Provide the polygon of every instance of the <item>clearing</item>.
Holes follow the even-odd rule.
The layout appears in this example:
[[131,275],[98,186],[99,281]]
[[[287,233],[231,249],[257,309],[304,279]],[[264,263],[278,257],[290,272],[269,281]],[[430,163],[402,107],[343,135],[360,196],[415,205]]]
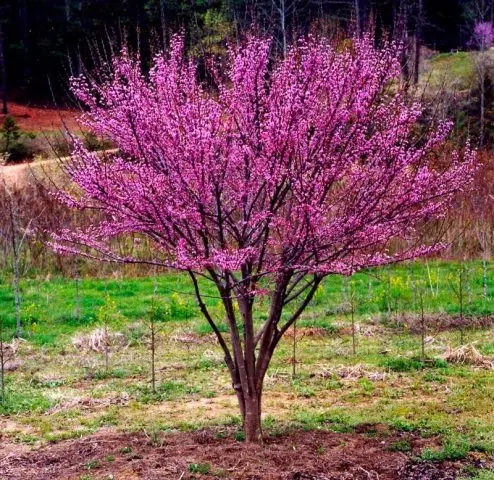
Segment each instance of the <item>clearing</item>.
[[[352,353],[352,335],[348,279],[337,277],[328,279],[297,326],[280,344],[265,382],[263,428],[268,440],[263,448],[244,446],[237,404],[223,360],[210,329],[198,311],[186,276],[171,273],[157,277],[127,278],[117,269],[108,279],[44,277],[22,279],[24,339],[7,342],[7,400],[0,407],[0,479],[82,479],[225,478],[324,480],[331,479],[493,479],[494,427],[491,402],[494,397],[494,277],[488,264],[487,298],[484,294],[481,263],[469,262],[464,317],[458,316],[458,303],[451,285],[459,271],[455,263],[432,262],[405,265],[355,275],[356,353]],[[157,324],[156,393],[151,389],[149,310],[156,289],[156,300],[165,308]],[[427,278],[425,295],[426,306],[425,359],[421,358],[421,331],[412,279]],[[0,280],[0,311],[8,334],[15,324],[9,277]],[[109,366],[105,367],[102,317],[108,318]],[[213,289],[204,285],[209,306],[217,316],[221,311]],[[260,322],[264,315],[262,302],[255,321]],[[461,329],[467,347],[459,348]],[[296,371],[293,375],[293,348],[296,352]]]

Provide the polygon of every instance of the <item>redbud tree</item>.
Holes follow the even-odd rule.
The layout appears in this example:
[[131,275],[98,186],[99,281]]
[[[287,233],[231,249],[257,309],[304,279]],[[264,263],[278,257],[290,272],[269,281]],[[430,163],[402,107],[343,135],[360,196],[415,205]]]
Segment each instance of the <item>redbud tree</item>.
[[[350,275],[360,269],[405,260],[435,252],[441,245],[420,245],[416,228],[425,220],[441,216],[455,195],[469,184],[475,155],[467,146],[440,163],[436,156],[452,128],[449,122],[419,127],[424,107],[408,99],[400,85],[399,50],[392,42],[376,48],[369,36],[336,46],[323,39],[305,38],[293,45],[284,58],[273,59],[270,55],[271,40],[252,36],[228,50],[226,63],[208,62],[208,75],[199,75],[196,61],[185,56],[183,38],[174,36],[168,51],[156,55],[149,70],[144,72],[140,60],[125,51],[113,60],[110,74],[72,79],[73,93],[88,107],[83,122],[94,133],[111,139],[118,151],[103,158],[77,143],[66,169],[79,193],[59,193],[60,199],[73,208],[100,212],[90,230],[64,229],[53,238],[57,250],[117,262],[148,262],[188,273],[201,311],[209,323],[223,352],[241,411],[247,442],[261,439],[261,402],[264,379],[277,344],[310,303],[323,278],[333,274]],[[113,238],[130,234],[149,237],[155,246],[152,258],[122,256],[111,248]],[[202,277],[214,283],[224,311],[224,318],[215,318],[204,297]],[[269,303],[267,315],[259,315],[259,300],[262,296]],[[218,325],[227,323],[228,335]]]

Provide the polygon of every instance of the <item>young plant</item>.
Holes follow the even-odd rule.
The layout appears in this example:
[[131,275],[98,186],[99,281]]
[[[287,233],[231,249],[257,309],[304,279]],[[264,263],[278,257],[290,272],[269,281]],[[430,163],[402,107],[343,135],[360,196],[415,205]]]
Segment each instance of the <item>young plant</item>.
[[350,306],[351,321],[352,335],[352,354],[355,356],[357,352],[356,345],[356,333],[355,316],[356,300],[356,296],[355,281],[351,280],[350,283],[350,294],[349,298]]
[[28,152],[24,140],[29,138],[32,139],[36,136],[32,133],[21,131],[14,117],[10,115],[6,115],[0,127],[0,160],[2,157],[5,161],[10,160],[20,160],[24,158]]
[[75,315],[76,320],[80,320],[81,312],[80,291],[80,282],[79,269],[76,261],[74,276],[75,296]]
[[20,129],[15,120],[11,115],[7,115],[4,120],[0,128],[0,148],[2,153],[4,157],[8,158],[13,151],[20,145],[21,134]]
[[296,367],[297,361],[296,357],[297,337],[297,323],[296,320],[293,324],[293,333],[292,352],[292,356],[291,360],[292,366],[292,379],[295,379],[296,375]]
[[425,312],[424,301],[425,285],[420,281],[416,283],[417,289],[418,290],[417,295],[419,301],[420,313],[420,321],[421,343],[421,357],[422,361],[425,361],[425,339],[426,331]]
[[4,403],[6,399],[5,376],[5,360],[4,341],[3,337],[4,333],[3,324],[3,318],[0,314],[0,396],[1,394],[0,403]]
[[465,299],[467,276],[468,274],[466,265],[464,261],[460,261],[457,271],[449,276],[449,283],[452,290],[458,301],[459,313],[460,345],[464,345],[464,319]]
[[98,309],[96,317],[98,322],[103,330],[103,348],[105,371],[108,375],[110,360],[110,349],[111,345],[110,334],[110,329],[118,325],[121,318],[121,316],[117,308],[115,300],[114,302],[107,293],[105,303]]
[[[271,58],[271,39],[252,36],[228,49],[225,68],[208,61],[210,75],[199,75],[196,61],[184,55],[184,38],[174,35],[169,52],[155,55],[149,74],[143,73],[141,64],[126,49],[112,64],[114,74],[72,79],[73,92],[88,108],[83,120],[87,129],[110,140],[118,150],[103,157],[88,151],[76,138],[72,161],[64,167],[82,195],[59,192],[57,197],[72,207],[100,211],[92,227],[60,231],[52,243],[58,251],[118,262],[155,264],[188,272],[200,308],[221,346],[238,400],[247,442],[261,440],[261,405],[264,379],[277,345],[308,306],[325,276],[333,274],[350,275],[363,268],[392,263],[437,252],[442,245],[406,247],[404,241],[393,241],[393,249],[386,249],[391,240],[418,240],[416,226],[443,213],[455,196],[469,185],[476,156],[468,147],[450,157],[453,161],[439,164],[434,154],[444,144],[452,125],[448,122],[418,127],[425,111],[417,102],[410,102],[400,82],[400,53],[393,43],[376,48],[370,36],[365,35],[343,47],[310,37],[297,41],[283,58]],[[146,259],[139,253],[124,257],[112,248],[111,239],[126,234],[142,234],[155,242],[156,254]],[[202,280],[212,282],[223,305],[230,335],[227,341],[209,310]],[[270,296],[269,314],[261,326],[255,326],[254,311],[260,294]]]
[[156,342],[158,333],[156,327],[156,322],[166,320],[170,318],[171,314],[169,306],[161,303],[156,300],[155,295],[153,297],[149,314],[150,347],[151,383],[152,393],[156,395],[156,370],[155,366],[156,352]]

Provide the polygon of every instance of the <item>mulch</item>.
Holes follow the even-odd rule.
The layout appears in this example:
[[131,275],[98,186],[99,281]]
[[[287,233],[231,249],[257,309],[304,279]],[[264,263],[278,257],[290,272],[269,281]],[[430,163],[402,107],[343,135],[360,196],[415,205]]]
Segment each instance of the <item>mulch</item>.
[[[34,451],[9,450],[0,439],[0,479],[5,480],[72,480],[84,478],[126,480],[141,479],[150,480],[165,479],[186,480],[195,478],[210,479],[220,478],[260,480],[455,480],[467,463],[472,465],[472,459],[461,462],[424,462],[416,460],[415,454],[435,440],[422,438],[409,433],[381,434],[373,428],[366,432],[349,434],[320,431],[297,431],[281,436],[268,438],[263,445],[248,445],[234,439],[233,431],[208,429],[191,433],[174,433],[154,435],[143,433],[116,433],[112,431],[102,431],[95,435],[81,439],[64,441],[46,446]],[[394,451],[389,447],[399,439],[405,439],[411,447],[410,453]]]

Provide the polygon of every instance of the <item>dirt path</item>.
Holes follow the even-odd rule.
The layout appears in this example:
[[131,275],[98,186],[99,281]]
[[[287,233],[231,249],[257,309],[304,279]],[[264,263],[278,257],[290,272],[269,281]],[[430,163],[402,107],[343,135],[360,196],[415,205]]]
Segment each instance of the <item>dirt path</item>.
[[[70,160],[70,157],[63,157],[59,158],[53,158],[31,162],[0,166],[0,182],[2,178],[9,184],[21,184],[26,181],[30,173],[34,172],[38,174],[43,174],[46,172],[51,173],[55,173],[60,170],[60,163]],[[99,155],[109,154],[117,152],[117,149],[111,149],[98,151]]]
[[58,159],[49,159],[27,163],[23,163],[11,165],[6,165],[0,168],[0,174],[3,178],[8,184],[18,184],[24,182],[29,174],[32,170],[41,169],[48,167],[51,169],[52,166],[57,166]]
[[[67,441],[45,447],[35,451],[27,451],[16,446],[9,450],[7,445],[0,445],[0,478],[7,480],[74,480],[82,478],[132,480],[219,478],[262,480],[420,480],[454,480],[466,463],[471,465],[473,461],[461,463],[443,462],[439,463],[421,462],[412,459],[411,455],[432,442],[409,434],[392,434],[385,432],[372,438],[365,433],[345,434],[320,431],[303,432],[297,431],[286,435],[268,438],[264,446],[249,446],[234,439],[235,430],[222,428],[206,430],[190,433],[118,433],[108,430],[80,440]],[[398,442],[409,445],[410,451],[407,455],[392,448]]]

